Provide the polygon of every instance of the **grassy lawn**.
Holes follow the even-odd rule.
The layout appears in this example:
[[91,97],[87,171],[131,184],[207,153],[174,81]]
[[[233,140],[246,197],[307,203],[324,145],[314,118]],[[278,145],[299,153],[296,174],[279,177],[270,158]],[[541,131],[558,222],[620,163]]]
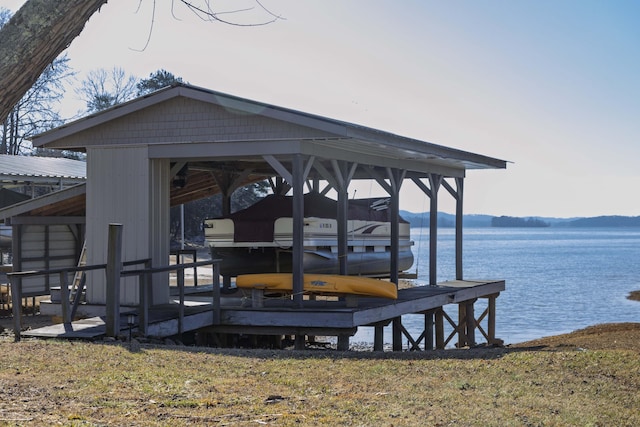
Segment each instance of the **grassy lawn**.
[[0,425],[225,425],[371,425],[375,426],[522,425],[640,426],[640,343],[640,324],[628,324],[624,327],[598,331],[597,336],[583,332],[500,349],[451,350],[416,353],[340,353],[332,351],[222,350],[188,347],[145,347],[130,352],[127,344],[44,341],[0,342]]

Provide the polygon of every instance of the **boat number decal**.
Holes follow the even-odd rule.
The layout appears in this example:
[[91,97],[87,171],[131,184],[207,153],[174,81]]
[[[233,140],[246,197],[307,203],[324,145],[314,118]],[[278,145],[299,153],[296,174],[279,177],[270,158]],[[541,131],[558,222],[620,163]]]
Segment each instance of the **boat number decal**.
[[315,280],[310,282],[312,286],[323,286],[327,285],[327,282],[319,280]]
[[381,226],[379,225],[373,225],[366,229],[361,233],[365,234],[369,234],[373,233],[373,231],[377,228]]

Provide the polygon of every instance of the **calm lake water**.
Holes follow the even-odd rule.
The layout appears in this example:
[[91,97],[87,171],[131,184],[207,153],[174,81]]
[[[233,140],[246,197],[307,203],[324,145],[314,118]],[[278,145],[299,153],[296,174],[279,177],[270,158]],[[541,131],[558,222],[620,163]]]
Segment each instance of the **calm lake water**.
[[[465,279],[506,279],[506,289],[497,300],[496,335],[508,344],[568,332],[598,323],[619,322],[640,322],[640,303],[626,298],[631,291],[640,290],[640,228],[554,228],[535,229],[469,228],[464,230],[463,262]],[[454,229],[438,229],[438,281],[455,279]],[[412,229],[412,237],[415,241],[414,254],[416,258],[413,269],[418,273],[417,284],[428,284],[429,270],[429,229]],[[424,315],[403,316],[403,324],[416,338],[423,329]],[[373,328],[361,328],[351,342],[373,342]],[[486,308],[485,299],[476,302],[476,316]],[[456,305],[444,307],[448,314],[457,316]],[[391,343],[391,327],[386,327],[385,342]],[[485,340],[478,331],[476,337],[479,343]]]

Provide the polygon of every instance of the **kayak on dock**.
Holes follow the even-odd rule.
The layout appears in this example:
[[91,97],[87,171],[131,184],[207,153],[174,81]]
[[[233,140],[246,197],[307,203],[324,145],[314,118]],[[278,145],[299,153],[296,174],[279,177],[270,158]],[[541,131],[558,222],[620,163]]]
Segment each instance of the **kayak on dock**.
[[[352,294],[397,299],[397,288],[395,284],[391,282],[377,279],[353,276],[315,274],[305,274],[304,279],[303,288],[305,292],[321,293],[328,294]],[[238,275],[236,279],[236,286],[239,288],[252,288],[276,291],[291,292],[293,279],[291,273],[267,273],[265,274],[252,274]]]

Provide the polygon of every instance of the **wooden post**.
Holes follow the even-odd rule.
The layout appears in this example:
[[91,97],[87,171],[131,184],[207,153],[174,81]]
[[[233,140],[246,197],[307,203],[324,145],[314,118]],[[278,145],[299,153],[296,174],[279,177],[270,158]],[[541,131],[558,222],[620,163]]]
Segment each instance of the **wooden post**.
[[475,331],[476,327],[475,322],[475,317],[474,306],[476,299],[467,301],[465,304],[466,320],[466,344],[470,347],[476,346],[475,337]]
[[462,348],[466,346],[467,342],[466,337],[466,303],[458,303],[458,320],[457,324],[458,334],[458,345],[457,343],[458,348]]
[[389,212],[391,237],[390,244],[390,280],[398,286],[399,278],[399,223],[400,217],[399,213],[400,197],[399,193],[401,188],[403,173],[398,170],[393,170],[389,172],[391,182],[390,201]]
[[499,295],[499,293],[488,296],[488,337],[490,345],[495,344],[496,340],[496,328],[495,324],[496,320],[496,299]]
[[402,322],[401,317],[397,317],[393,319],[392,326],[392,347],[393,351],[402,351]]
[[464,178],[456,178],[457,193],[456,200],[456,212],[455,235],[455,246],[456,268],[456,280],[463,280],[463,188]]
[[[149,285],[151,273],[146,272],[139,275],[139,304],[138,308],[139,324],[138,329],[140,334],[146,337],[148,332],[149,314]],[[145,264],[145,270],[150,267],[147,262]]]
[[220,260],[213,260],[212,266],[213,274],[213,324],[216,325],[220,324],[221,316],[221,307],[220,274]]
[[63,324],[67,325],[72,322],[71,315],[69,291],[68,280],[68,271],[63,271],[59,273],[61,305],[61,311]]
[[444,317],[443,308],[441,307],[435,310],[435,324],[436,332],[435,330],[436,340],[436,349],[444,349],[445,346],[444,341]]
[[184,330],[184,311],[185,294],[184,271],[184,267],[179,267],[177,271],[177,282],[179,293],[178,321],[178,333],[181,340]]
[[383,351],[384,333],[384,327],[381,325],[376,325],[374,328],[374,351]]
[[347,261],[348,249],[348,195],[347,190],[349,185],[345,163],[343,162],[338,162],[335,172],[339,188],[336,189],[337,193],[337,235],[338,239],[337,243],[338,249],[339,274],[344,275],[348,275],[348,265]]
[[120,331],[120,276],[122,268],[122,224],[109,224],[108,247],[106,274],[106,335],[109,337],[116,337]]
[[[390,200],[390,226],[391,230],[390,253],[390,280],[398,286],[399,280],[399,196],[403,175],[401,171],[395,169],[388,172],[391,183]],[[392,345],[393,351],[402,351],[402,322],[401,317],[393,318],[392,329]]]
[[264,289],[260,288],[252,288],[251,290],[251,294],[252,308],[263,308],[264,306]]
[[437,285],[437,247],[438,225],[438,193],[442,180],[442,175],[429,174],[429,180],[431,189],[430,200],[430,212],[429,239],[429,285],[433,286]]
[[293,235],[292,260],[292,286],[294,306],[298,308],[303,308],[304,273],[303,268],[304,249],[303,245],[304,225],[304,200],[303,187],[304,183],[303,174],[303,160],[301,154],[294,154],[292,161],[292,168],[293,206],[292,210],[293,220],[292,229]]
[[434,346],[434,314],[431,309],[424,314],[425,318],[425,350],[433,350]]
[[11,289],[12,307],[12,311],[14,323],[14,341],[19,342],[21,338],[21,327],[22,305],[22,278],[18,277],[10,277]]
[[340,351],[348,351],[349,349],[349,335],[347,335],[341,334],[343,335],[338,335],[337,342],[337,350]]

